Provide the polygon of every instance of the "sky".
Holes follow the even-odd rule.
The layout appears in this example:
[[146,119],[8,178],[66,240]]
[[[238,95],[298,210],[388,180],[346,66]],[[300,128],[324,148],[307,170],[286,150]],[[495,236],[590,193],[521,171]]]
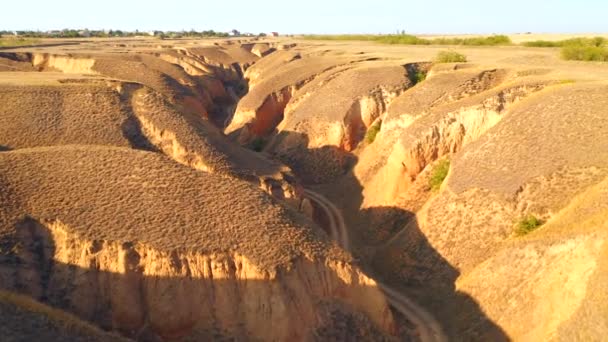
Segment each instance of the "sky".
[[313,0],[295,1],[217,0],[213,1],[203,0],[99,0],[95,1],[59,0],[2,0],[0,7],[0,30],[45,30],[69,28],[140,30],[205,30],[228,31],[233,29],[254,33],[264,32],[329,34],[344,33],[392,33],[403,30],[411,34],[512,33],[532,32],[537,33],[608,33],[608,0],[505,0],[501,1],[481,0],[385,0],[349,1]]

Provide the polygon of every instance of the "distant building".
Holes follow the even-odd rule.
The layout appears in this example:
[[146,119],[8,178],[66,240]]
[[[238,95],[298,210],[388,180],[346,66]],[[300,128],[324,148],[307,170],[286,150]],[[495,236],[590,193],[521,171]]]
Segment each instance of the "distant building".
[[279,35],[279,33],[277,32],[271,32],[271,36],[274,37],[278,37]]

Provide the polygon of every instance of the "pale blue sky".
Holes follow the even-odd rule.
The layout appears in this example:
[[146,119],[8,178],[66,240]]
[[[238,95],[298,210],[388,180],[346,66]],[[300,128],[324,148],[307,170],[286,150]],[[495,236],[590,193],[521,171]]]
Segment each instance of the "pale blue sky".
[[212,1],[190,0],[145,1],[139,0],[3,0],[0,6],[0,29],[38,29],[43,30],[69,28],[144,30],[167,30],[212,29],[220,31],[227,31],[234,28],[253,33],[275,31],[283,33],[390,33],[403,29],[410,33],[514,33],[530,31],[540,33],[599,33],[608,32],[608,0],[428,0],[408,1],[390,0],[354,1],[308,0],[294,1],[216,0]]

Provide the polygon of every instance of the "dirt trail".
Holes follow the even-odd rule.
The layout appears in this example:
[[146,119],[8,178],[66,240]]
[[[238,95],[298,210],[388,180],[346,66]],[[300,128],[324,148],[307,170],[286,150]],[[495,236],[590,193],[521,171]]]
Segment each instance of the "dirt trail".
[[325,213],[329,218],[331,237],[338,242],[341,247],[346,250],[349,250],[350,245],[345,222],[339,209],[330,201],[323,196],[306,188],[305,194],[310,200],[315,202]]
[[[383,291],[389,304],[400,313],[408,320],[414,324],[422,342],[444,342],[448,340],[441,327],[437,321],[426,311],[417,305],[407,297],[396,290],[384,284],[377,282],[378,287]],[[309,199],[317,204],[325,213],[329,219],[331,237],[344,249],[349,250],[350,246],[347,228],[341,212],[334,204],[323,196],[313,191],[306,189],[305,194]]]

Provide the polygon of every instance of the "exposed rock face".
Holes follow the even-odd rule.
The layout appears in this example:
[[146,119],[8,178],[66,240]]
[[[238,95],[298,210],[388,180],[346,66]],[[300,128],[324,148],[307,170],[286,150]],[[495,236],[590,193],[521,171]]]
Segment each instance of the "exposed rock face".
[[[364,182],[370,182],[365,205],[379,205],[393,203],[399,195],[408,189],[418,176],[428,165],[444,156],[458,152],[466,145],[480,138],[484,133],[497,124],[512,105],[529,95],[544,88],[546,84],[540,83],[506,87],[487,92],[448,107],[443,106],[420,117],[409,123],[410,118],[387,119],[383,131],[388,133],[382,135],[379,144],[384,148],[390,148],[390,152],[383,167],[371,175],[367,169],[368,161],[362,160],[354,173]],[[364,153],[361,159],[368,159],[371,163],[375,149]],[[373,192],[378,187],[385,189],[383,193]]]
[[263,59],[247,71],[245,76],[249,81],[250,91],[239,103],[234,116],[231,120],[225,131],[228,134],[236,135],[240,143],[245,144],[257,137],[266,137],[274,130],[283,119],[286,107],[296,91],[325,71],[330,70],[351,60],[327,56],[310,55],[303,58],[300,53],[293,51],[279,51]]
[[321,75],[295,94],[283,120],[278,127],[278,134],[272,138],[266,150],[299,171],[299,175],[307,182],[324,182],[344,174],[350,166],[349,152],[357,148],[364,138],[366,132],[375,121],[382,116],[390,102],[411,85],[405,69],[399,66],[373,67],[363,64],[346,69],[336,68]]
[[[245,257],[236,253],[205,254],[184,251],[162,252],[143,244],[81,239],[60,222],[56,221],[45,224],[43,230],[36,228],[29,234],[25,233],[21,242],[27,252],[40,246],[53,255],[42,255],[42,260],[49,266],[41,268],[39,255],[25,253],[21,259],[22,268],[17,269],[17,283],[40,287],[28,293],[74,312],[78,316],[97,323],[107,329],[117,329],[129,336],[137,336],[150,331],[166,340],[186,336],[204,336],[215,331],[231,336],[260,338],[266,340],[299,340],[307,338],[311,327],[317,326],[318,302],[339,300],[367,314],[383,331],[393,331],[392,321],[381,293],[375,289],[375,283],[352,266],[342,262],[312,262],[308,260],[297,260],[289,269],[270,273],[259,268]],[[267,329],[266,324],[273,321],[273,329]],[[40,236],[46,234],[51,240],[45,240]]]

